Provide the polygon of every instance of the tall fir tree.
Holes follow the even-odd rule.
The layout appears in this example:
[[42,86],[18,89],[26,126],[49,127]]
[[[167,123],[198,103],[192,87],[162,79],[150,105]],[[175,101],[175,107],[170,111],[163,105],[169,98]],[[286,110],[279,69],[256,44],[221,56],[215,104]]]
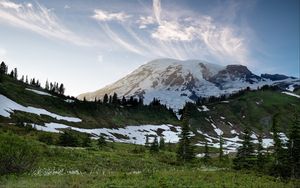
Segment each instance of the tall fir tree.
[[193,104],[189,103],[187,103],[184,108],[183,113],[183,120],[182,118],[183,124],[181,134],[179,135],[180,139],[178,144],[177,155],[178,160],[185,162],[191,161],[195,156],[194,151],[194,149],[191,143],[190,127],[189,122],[191,115],[191,108]]
[[210,162],[209,149],[207,141],[205,143],[204,151],[204,155],[203,160],[205,165],[208,165]]
[[295,113],[295,118],[292,126],[290,131],[288,145],[288,162],[289,162],[288,166],[290,167],[291,175],[292,178],[300,178],[300,120],[299,113]]
[[239,147],[236,156],[237,157],[233,160],[234,168],[238,170],[243,169],[250,169],[254,167],[256,158],[255,155],[253,143],[251,141],[250,131],[249,128],[245,128],[245,129],[243,132],[243,139],[242,146]]
[[259,134],[258,138],[257,153],[257,169],[261,171],[265,169],[266,157],[264,152],[263,143],[263,139],[262,141],[263,135],[261,134]]
[[223,161],[224,155],[223,147],[224,141],[221,133],[219,136],[219,161]]
[[290,173],[287,167],[287,151],[283,148],[283,144],[280,138],[280,136],[278,132],[278,122],[279,114],[276,114],[273,118],[272,130],[274,143],[273,154],[274,161],[273,162],[273,167],[271,170],[271,174],[275,176],[285,177],[289,176]]

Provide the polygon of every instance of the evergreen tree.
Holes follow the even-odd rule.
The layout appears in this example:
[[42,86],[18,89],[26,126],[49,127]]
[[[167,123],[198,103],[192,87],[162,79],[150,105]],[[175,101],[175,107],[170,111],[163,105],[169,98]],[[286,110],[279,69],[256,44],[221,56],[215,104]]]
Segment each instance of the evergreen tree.
[[204,155],[203,160],[205,165],[209,164],[210,160],[209,151],[209,149],[207,141],[205,142]]
[[262,136],[261,133],[258,137],[257,155],[257,168],[260,172],[261,171],[265,169],[266,158],[264,153],[263,152],[264,149],[262,143],[263,143],[262,140]]
[[112,104],[112,97],[113,96],[109,95],[109,102],[107,103]]
[[105,138],[101,133],[100,136],[99,136],[97,144],[99,148],[101,148],[107,145]]
[[108,95],[106,93],[103,98],[103,102],[104,104],[108,103]]
[[183,121],[182,131],[179,137],[180,137],[179,143],[177,151],[177,156],[178,160],[183,161],[181,162],[186,162],[190,161],[195,157],[194,150],[193,146],[191,145],[190,134],[190,129],[189,122],[191,114],[190,109],[192,104],[191,103],[187,103],[184,108],[183,113],[183,117],[182,121]]
[[0,74],[7,74],[8,68],[6,64],[2,61],[0,65]]
[[253,143],[251,141],[250,130],[247,128],[246,128],[243,133],[243,139],[242,146],[239,147],[237,153],[236,157],[233,162],[234,164],[234,168],[238,170],[243,169],[250,169],[254,167],[255,161],[255,156]]
[[300,178],[300,119],[298,114],[296,113],[295,112],[295,117],[293,125],[291,128],[289,137],[288,146],[288,159],[289,163],[288,166],[290,167],[291,175],[292,178]]
[[117,93],[114,93],[112,99],[112,103],[114,104],[118,104],[118,98]]
[[63,84],[61,83],[58,89],[58,93],[61,95],[64,95],[65,89]]
[[45,87],[46,90],[50,90],[50,88],[48,80],[46,80]]
[[9,75],[11,78],[14,78],[14,71],[12,69]]
[[221,133],[219,136],[219,161],[223,161],[224,152],[223,151],[223,141],[224,143],[223,138]]
[[165,142],[164,137],[161,136],[160,139],[159,145],[159,149],[164,150],[165,148]]
[[288,166],[287,157],[287,153],[283,147],[283,143],[281,141],[280,137],[278,133],[278,119],[279,115],[277,113],[273,118],[272,130],[273,134],[274,145],[273,158],[274,158],[273,167],[271,170],[271,174],[275,176],[285,177],[289,176],[290,171],[289,170],[287,167]]
[[24,82],[24,76],[23,74],[20,80],[22,82]]
[[79,142],[76,136],[77,135],[75,135],[68,131],[64,131],[61,135],[60,133],[59,140],[59,144],[63,146],[69,146],[74,147],[79,145]]
[[125,96],[123,96],[121,102],[122,105],[126,105],[127,103]]
[[13,77],[14,79],[18,79],[18,73],[17,68],[14,68],[14,72]]
[[26,75],[25,83],[28,84],[29,83],[28,80],[28,75]]
[[82,140],[82,146],[85,147],[90,147],[92,143],[91,142],[91,137],[90,139],[89,135],[86,134],[86,136],[85,134]]
[[151,143],[150,150],[152,152],[158,152],[159,150],[159,146],[158,141],[156,136],[155,135],[153,142]]

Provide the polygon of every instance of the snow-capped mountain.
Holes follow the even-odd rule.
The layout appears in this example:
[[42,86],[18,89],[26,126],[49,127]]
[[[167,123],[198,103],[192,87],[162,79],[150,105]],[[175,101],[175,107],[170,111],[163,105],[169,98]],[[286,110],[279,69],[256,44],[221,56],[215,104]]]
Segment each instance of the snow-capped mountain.
[[172,59],[158,59],[149,62],[141,66],[128,75],[112,84],[94,92],[86,93],[79,95],[78,98],[81,99],[92,100],[102,98],[106,94],[112,95],[115,91],[119,97],[125,96],[128,97],[132,96],[144,98],[144,103],[150,103],[154,97],[160,99],[162,103],[176,110],[182,108],[186,101],[194,101],[198,96],[206,97],[232,93],[247,87],[255,89],[260,86],[283,82],[288,85],[300,84],[298,79],[281,75],[271,75],[267,74],[260,76],[253,74],[246,66],[238,65],[232,65],[222,66],[205,62],[198,60],[188,60],[184,61]]

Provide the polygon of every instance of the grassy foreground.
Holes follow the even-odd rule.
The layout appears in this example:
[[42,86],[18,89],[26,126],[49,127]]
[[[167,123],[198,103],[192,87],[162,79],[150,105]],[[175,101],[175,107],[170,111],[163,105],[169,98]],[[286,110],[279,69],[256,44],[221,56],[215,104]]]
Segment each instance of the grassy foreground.
[[209,187],[213,188],[222,187],[254,187],[276,188],[283,187],[296,187],[300,185],[293,182],[284,183],[272,177],[264,176],[259,176],[252,174],[224,171],[205,171],[193,169],[191,170],[187,169],[179,170],[173,169],[175,170],[162,170],[151,173],[131,172],[126,173],[124,172],[110,172],[89,174],[71,175],[32,176],[26,175],[18,177],[12,176],[2,178],[1,181],[0,186],[5,187]]
[[101,148],[96,148],[96,143],[94,140],[90,148],[77,148],[54,146],[47,145],[33,140],[32,137],[27,137],[28,142],[33,144],[39,151],[37,154],[38,158],[36,166],[28,172],[17,175],[8,175],[0,176],[0,187],[85,187],[213,187],[264,187],[269,188],[284,187],[284,188],[300,186],[299,180],[282,181],[273,177],[258,174],[254,172],[237,171],[229,170],[228,165],[218,164],[218,159],[213,159],[212,164],[214,165],[208,167],[204,166],[202,160],[197,157],[193,162],[186,164],[177,163],[174,145],[166,146],[165,150],[158,153],[152,153],[147,149],[142,146],[136,146],[131,144],[111,143]]

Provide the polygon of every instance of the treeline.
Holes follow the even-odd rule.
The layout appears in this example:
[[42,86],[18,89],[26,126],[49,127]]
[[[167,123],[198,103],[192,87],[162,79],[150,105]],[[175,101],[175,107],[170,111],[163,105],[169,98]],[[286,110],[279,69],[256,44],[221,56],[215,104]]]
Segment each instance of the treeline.
[[18,79],[19,77],[17,68],[12,69],[9,73],[8,68],[8,66],[3,62],[1,62],[0,67],[0,81],[2,81],[2,75],[7,75],[14,79],[26,84],[36,87],[45,89],[46,90],[53,94],[64,95],[65,91],[65,89],[64,84],[55,82],[50,82],[47,80],[44,87],[41,86],[41,82],[37,79],[33,78],[29,79],[27,75],[26,76],[22,75],[20,79]]

